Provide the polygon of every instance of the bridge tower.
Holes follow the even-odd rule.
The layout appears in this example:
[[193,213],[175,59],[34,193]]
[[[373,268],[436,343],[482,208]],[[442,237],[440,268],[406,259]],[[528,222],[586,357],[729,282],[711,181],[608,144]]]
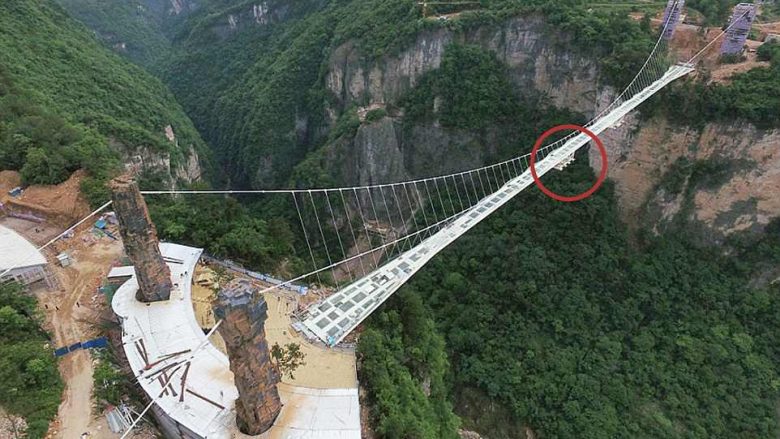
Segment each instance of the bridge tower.
[[680,21],[685,2],[685,0],[668,0],[668,2],[664,14],[662,25],[668,23],[662,37],[666,40],[670,40],[672,39],[677,26]]
[[739,3],[734,8],[729,24],[730,27],[726,33],[724,40],[721,46],[720,55],[739,55],[741,54],[751,28],[753,22],[756,16],[756,8],[755,4],[749,3]]
[[248,280],[239,279],[233,281],[221,289],[214,304],[214,315],[223,321],[218,330],[225,342],[230,363],[230,369],[233,373],[239,396],[236,401],[237,425],[244,434],[258,435],[270,429],[281,410],[281,405],[277,385],[280,381],[279,373],[272,363],[264,329],[268,307],[262,295],[256,293],[255,289]]
[[126,253],[134,266],[139,287],[136,296],[137,300],[148,303],[169,300],[172,287],[170,271],[160,252],[156,230],[151,221],[146,203],[139,191],[138,186],[134,178],[128,175],[115,178],[110,184],[113,206],[119,222],[119,227]]

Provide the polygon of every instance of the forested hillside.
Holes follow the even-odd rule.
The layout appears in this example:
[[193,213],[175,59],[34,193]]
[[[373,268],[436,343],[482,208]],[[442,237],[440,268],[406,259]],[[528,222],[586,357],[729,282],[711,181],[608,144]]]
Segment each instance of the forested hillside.
[[[118,29],[107,43],[127,42],[127,56],[162,75],[193,119],[202,134],[218,153],[234,184],[256,186],[285,183],[293,167],[309,152],[321,146],[339,114],[347,109],[338,107],[326,85],[330,56],[338,46],[348,43],[360,52],[360,64],[396,55],[424,31],[447,28],[455,32],[485,26],[489,28],[512,16],[550,16],[550,36],[561,32],[575,33],[577,37],[560,41],[562,45],[570,44],[593,55],[604,55],[603,65],[606,77],[615,85],[628,82],[633,65],[640,62],[651,44],[651,35],[621,14],[584,17],[570,6],[544,1],[522,2],[485,2],[482,8],[468,12],[456,23],[424,20],[416,3],[410,0],[390,1],[381,0],[330,2],[315,0],[296,2],[267,1],[258,6],[251,2],[204,1],[184,19],[163,11],[161,16],[149,17],[151,1],[137,2],[143,12],[131,12],[128,5],[121,6],[108,2],[94,9],[86,0],[61,0],[72,12],[94,26],[99,35],[112,35],[111,29]],[[133,51],[154,52],[161,34],[167,35],[171,43],[171,59],[151,61],[149,56],[138,57]],[[148,27],[148,38],[142,39],[136,35],[122,36],[128,27]],[[605,31],[617,24],[622,28],[620,37]]]
[[164,31],[170,19],[175,18],[175,13],[168,0],[140,0],[118,1],[84,0],[56,0],[67,11],[94,31],[97,38],[104,43],[106,47],[142,66],[152,71],[162,62],[171,56],[172,46]]
[[[438,257],[368,322],[359,342],[360,379],[367,389],[371,424],[380,438],[454,438],[459,424],[493,437],[521,437],[526,426],[542,438],[655,438],[776,438],[780,354],[777,291],[763,271],[780,263],[779,221],[773,220],[763,233],[732,235],[725,248],[698,247],[691,242],[693,223],[683,214],[674,220],[687,225],[664,234],[628,229],[620,221],[614,187],[608,183],[595,197],[574,205],[555,203],[531,188]],[[462,12],[449,20],[425,19],[415,0],[200,1],[178,12],[159,0],[109,1],[59,0],[95,30],[106,45],[155,73],[170,87],[218,158],[223,172],[210,182],[218,187],[331,186],[384,182],[475,166],[528,151],[534,135],[560,122],[583,122],[630,80],[656,41],[649,15],[630,19],[628,12],[659,12],[666,2],[629,5],[619,1],[483,0],[478,7],[433,8],[435,13]],[[287,274],[304,270],[300,225],[287,206],[250,198],[225,200],[205,197],[149,200],[161,237],[205,247],[211,252],[272,273],[283,264]],[[780,56],[775,45],[765,45],[758,55],[771,64],[711,85],[707,74],[675,84],[646,106],[636,123],[655,118],[692,131],[719,121],[771,130],[780,124]],[[113,118],[133,117],[133,127],[154,127],[132,136],[97,117],[80,116],[83,106],[62,115],[65,123],[77,125],[72,137],[53,136],[52,144],[73,144],[79,132],[120,137],[133,146],[158,134],[163,120],[134,104],[115,108],[103,100]],[[722,174],[717,161],[678,162],[657,191],[694,196]],[[550,187],[565,194],[581,191],[595,179],[582,156],[573,167],[551,177]],[[695,19],[720,27],[736,0],[689,0],[689,11]],[[375,174],[365,173],[367,150],[384,159],[397,158],[404,168]],[[42,93],[18,68],[5,89]],[[41,152],[33,152],[17,164],[32,178],[41,175]],[[61,112],[46,90],[38,105]],[[163,182],[147,172],[141,182],[149,189]],[[144,79],[144,84],[169,97],[158,81]],[[110,89],[123,96],[130,83]]]
[[[432,423],[441,416],[420,412],[409,416],[390,391],[413,392],[414,386],[401,382],[401,376],[426,377],[433,362],[419,362],[418,356],[436,355],[436,348],[427,346],[421,337],[403,338],[408,354],[396,353],[397,331],[420,327],[430,319],[436,320],[436,332],[444,338],[451,363],[454,392],[478,387],[485,401],[499,401],[541,437],[613,438],[776,437],[780,350],[777,287],[756,290],[747,286],[754,267],[756,250],[725,258],[713,250],[691,247],[685,236],[645,237],[637,248],[628,243],[625,226],[618,222],[613,194],[609,185],[591,199],[572,205],[556,203],[535,190],[523,194],[435,259],[386,307],[390,310],[373,318],[372,327],[388,329],[360,340],[361,353],[398,362],[391,367],[364,369],[365,378],[382,400],[373,413],[381,426],[411,417],[410,425]],[[465,400],[458,400],[455,409],[466,416],[462,422],[490,437],[523,437],[518,431],[500,434],[505,418],[486,422],[494,410],[486,406],[464,409]],[[585,190],[594,177],[587,167],[578,162],[573,169],[553,177],[552,187],[561,194]],[[780,263],[780,241],[774,233],[757,244],[762,259]],[[418,299],[426,304],[426,312],[413,303]]]
[[48,346],[49,336],[40,327],[41,320],[36,305],[36,300],[23,292],[19,285],[12,283],[0,284],[0,377],[0,405],[11,414],[24,417],[27,424],[26,437],[37,439],[45,437],[50,422],[57,412],[63,388],[52,349]]
[[[120,159],[139,154],[165,162],[169,156],[172,165],[167,169],[160,167],[154,169],[167,175],[174,174],[177,166],[184,164],[193,151],[208,158],[205,145],[189,119],[168,90],[160,81],[101,46],[89,30],[70,17],[58,6],[48,1],[11,0],[0,3],[0,148],[0,169],[21,170],[26,183],[57,183],[63,181],[74,170],[85,167],[92,177],[84,183],[91,201],[102,202],[108,198],[101,183],[119,169]],[[179,143],[167,140],[164,128],[171,125]]]

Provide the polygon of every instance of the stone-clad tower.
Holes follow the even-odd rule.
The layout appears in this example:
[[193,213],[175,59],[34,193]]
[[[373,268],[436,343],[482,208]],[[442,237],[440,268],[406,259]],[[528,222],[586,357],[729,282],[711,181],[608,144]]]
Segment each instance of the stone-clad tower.
[[147,206],[139,191],[138,186],[134,179],[129,176],[120,176],[111,181],[113,207],[119,221],[120,231],[126,253],[134,266],[139,287],[135,297],[144,303],[169,300],[172,286],[170,271],[163,258],[159,249],[159,244],[155,228],[150,219]]
[[277,388],[280,379],[279,374],[271,360],[268,346],[265,336],[264,326],[267,316],[267,304],[261,295],[254,294],[255,290],[247,280],[235,280],[222,288],[214,304],[214,315],[223,321],[218,330],[225,342],[229,359],[239,396],[236,402],[237,422],[239,428],[244,434],[257,435],[269,430],[281,410],[281,404]]

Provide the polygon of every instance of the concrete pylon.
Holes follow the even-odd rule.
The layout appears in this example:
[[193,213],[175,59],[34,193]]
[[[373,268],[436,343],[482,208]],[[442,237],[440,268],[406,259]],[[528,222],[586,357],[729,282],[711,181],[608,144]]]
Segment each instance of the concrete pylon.
[[240,279],[233,281],[221,289],[213,306],[215,316],[222,321],[218,330],[225,342],[229,359],[239,396],[236,402],[237,424],[242,433],[253,435],[258,435],[270,429],[281,410],[281,405],[277,385],[280,381],[279,373],[272,363],[263,325],[267,318],[267,305],[263,297],[259,295],[249,281]]
[[120,231],[126,253],[135,268],[136,276],[139,286],[136,296],[137,300],[148,303],[169,300],[172,287],[170,271],[160,252],[156,230],[151,221],[146,203],[140,193],[137,183],[132,177],[125,175],[113,179],[110,184],[112,194],[113,208],[118,218]]

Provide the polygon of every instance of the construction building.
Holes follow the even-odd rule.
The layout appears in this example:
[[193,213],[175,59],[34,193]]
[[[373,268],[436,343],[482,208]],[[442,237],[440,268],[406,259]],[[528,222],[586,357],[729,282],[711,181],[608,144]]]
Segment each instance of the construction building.
[[53,275],[48,269],[47,260],[35,246],[16,232],[4,226],[0,226],[0,273],[10,270],[0,278],[0,283],[15,281],[26,287],[41,280],[50,288],[54,287]]
[[[111,304],[122,325],[122,345],[134,377],[148,396],[156,400],[151,409],[167,439],[229,439],[249,437],[299,439],[311,438],[332,439],[359,439],[361,435],[360,414],[357,383],[350,387],[322,388],[298,386],[283,382],[276,385],[281,409],[269,430],[261,435],[249,435],[239,430],[241,405],[240,379],[234,374],[242,374],[241,367],[251,374],[251,368],[221,352],[209,341],[197,322],[192,304],[192,278],[203,250],[175,244],[161,243],[160,250],[171,271],[171,278],[176,280],[170,300],[144,304],[136,299],[138,284],[132,267],[118,267],[117,272],[133,274],[116,292]],[[269,379],[262,366],[255,378],[271,384]],[[257,393],[246,391],[245,395],[265,395],[271,388],[260,388]],[[272,401],[268,418],[273,417],[276,403]],[[252,330],[247,330],[245,336],[252,337]],[[237,319],[230,317],[223,324]],[[258,300],[255,305],[263,306]]]

